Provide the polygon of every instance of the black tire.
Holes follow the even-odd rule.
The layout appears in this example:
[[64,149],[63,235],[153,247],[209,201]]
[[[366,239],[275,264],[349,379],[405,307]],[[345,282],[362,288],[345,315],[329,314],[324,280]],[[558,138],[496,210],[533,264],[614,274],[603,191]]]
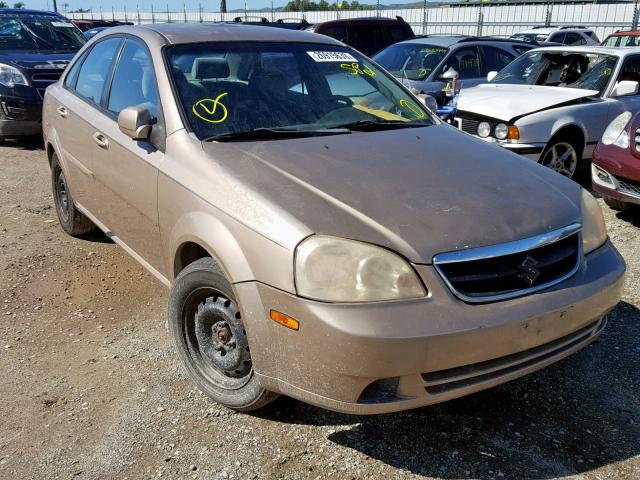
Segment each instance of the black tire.
[[220,404],[238,411],[251,411],[259,409],[277,398],[278,394],[268,391],[261,386],[253,370],[248,342],[232,287],[222,271],[212,258],[206,257],[191,263],[177,277],[170,291],[168,314],[168,326],[179,356],[191,380],[207,395]]
[[59,222],[64,231],[72,236],[77,236],[87,234],[97,229],[94,223],[76,208],[67,186],[67,182],[64,173],[61,169],[57,155],[54,153],[51,159],[51,164],[52,186],[53,198]]
[[[561,134],[552,138],[548,143],[540,156],[539,163],[575,181],[582,177],[588,165],[582,157],[583,151],[583,147],[576,140]],[[562,155],[568,152],[570,148],[573,150],[568,159],[561,160]],[[554,159],[554,155],[556,151],[558,156]],[[572,164],[570,167],[568,163]]]
[[604,202],[612,209],[618,211],[628,211],[632,209],[632,204],[607,196],[603,196]]

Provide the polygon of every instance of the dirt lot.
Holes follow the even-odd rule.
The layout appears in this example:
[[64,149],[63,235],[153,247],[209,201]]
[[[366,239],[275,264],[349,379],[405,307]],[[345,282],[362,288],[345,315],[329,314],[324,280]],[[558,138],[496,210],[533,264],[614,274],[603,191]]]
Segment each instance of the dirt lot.
[[80,240],[67,237],[58,226],[50,195],[49,172],[44,152],[32,144],[0,146],[0,479],[131,479],[154,478],[199,479],[334,478],[346,479],[399,478],[522,478],[640,479],[640,216],[623,216],[605,208],[610,234],[628,263],[627,288],[600,340],[569,359],[523,379],[450,403],[398,414],[370,417],[352,417],[328,412],[288,399],[281,399],[259,416],[236,414],[210,401],[193,388],[178,365],[165,328],[167,290],[103,235]]

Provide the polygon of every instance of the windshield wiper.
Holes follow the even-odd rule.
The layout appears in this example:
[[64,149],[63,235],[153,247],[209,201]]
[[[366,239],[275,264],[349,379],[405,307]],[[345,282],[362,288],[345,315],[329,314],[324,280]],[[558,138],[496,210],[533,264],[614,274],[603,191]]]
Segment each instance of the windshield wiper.
[[47,48],[54,50],[56,49],[55,45],[40,37],[23,22],[19,20],[18,21],[22,26],[35,41],[39,42]]
[[332,128],[340,128],[358,131],[373,131],[389,129],[406,128],[415,128],[429,126],[430,124],[421,122],[409,121],[383,120],[359,120],[357,121],[338,125]]
[[298,138],[316,136],[323,136],[341,134],[347,134],[351,132],[347,129],[338,127],[338,128],[307,130],[302,129],[280,128],[256,128],[246,131],[221,133],[204,139],[204,141],[216,141],[220,142],[250,140],[266,140],[290,138]]

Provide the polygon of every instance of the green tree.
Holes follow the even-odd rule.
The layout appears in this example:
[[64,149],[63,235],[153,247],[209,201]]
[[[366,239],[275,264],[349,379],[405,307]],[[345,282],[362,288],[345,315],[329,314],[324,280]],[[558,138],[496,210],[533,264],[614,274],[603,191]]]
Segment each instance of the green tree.
[[14,8],[19,9],[24,8],[25,5],[24,2],[15,2],[13,6]]
[[0,1],[0,8],[8,8],[8,4],[7,6],[6,2],[2,1]]

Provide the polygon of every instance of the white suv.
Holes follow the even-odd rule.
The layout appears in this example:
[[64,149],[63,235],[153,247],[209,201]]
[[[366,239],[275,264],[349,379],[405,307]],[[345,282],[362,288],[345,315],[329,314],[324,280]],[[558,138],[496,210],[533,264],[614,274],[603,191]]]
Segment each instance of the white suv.
[[497,73],[492,71],[488,76],[489,83],[462,90],[457,101],[456,123],[461,130],[530,158],[571,178],[581,171],[587,172],[588,163],[582,160],[590,158],[595,146],[612,119],[626,110],[636,111],[640,106],[638,91],[640,80],[640,48],[580,47],[563,47],[536,48],[519,57]]
[[514,39],[540,43],[545,42],[555,43],[565,45],[599,45],[600,41],[594,31],[586,27],[580,26],[560,26],[558,27],[534,27],[529,30],[518,32],[510,37]]

